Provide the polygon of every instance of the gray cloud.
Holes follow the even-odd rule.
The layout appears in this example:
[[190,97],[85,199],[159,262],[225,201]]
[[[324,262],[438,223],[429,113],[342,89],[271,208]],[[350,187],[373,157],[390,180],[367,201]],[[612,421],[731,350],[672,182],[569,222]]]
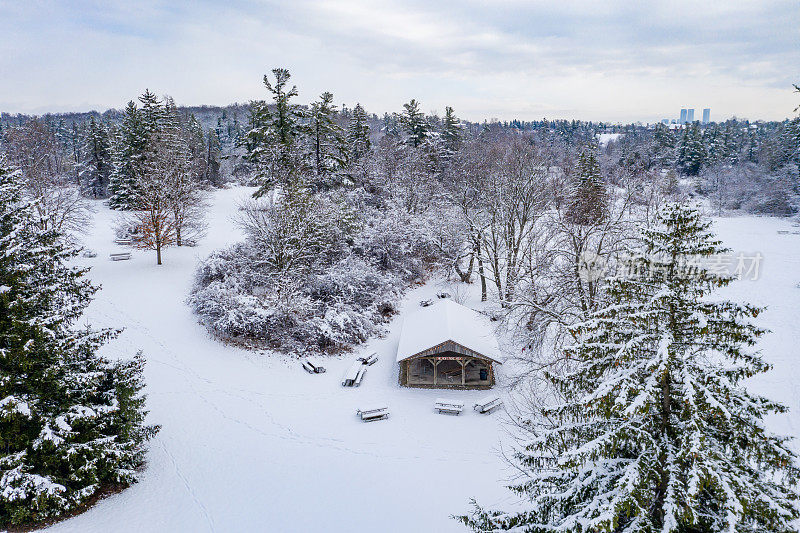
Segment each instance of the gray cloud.
[[0,110],[18,111],[73,108],[88,101],[97,107],[120,106],[146,87],[171,95],[183,103],[222,103],[261,97],[260,77],[270,66],[289,66],[306,101],[327,88],[348,103],[360,101],[375,111],[398,109],[403,101],[417,96],[432,110],[452,105],[470,119],[559,117],[616,120],[651,120],[675,114],[678,106],[712,107],[716,118],[734,114],[756,118],[782,118],[795,107],[790,83],[800,81],[800,29],[797,1],[731,2],[528,2],[511,0],[481,1],[409,1],[301,0],[285,2],[239,0],[222,5],[216,2],[147,2],[0,3],[0,67],[5,81],[0,88]]

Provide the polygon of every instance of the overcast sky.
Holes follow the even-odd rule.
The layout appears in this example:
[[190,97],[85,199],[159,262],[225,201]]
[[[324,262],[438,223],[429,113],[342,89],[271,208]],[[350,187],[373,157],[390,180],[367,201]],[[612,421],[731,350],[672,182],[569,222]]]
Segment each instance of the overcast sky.
[[649,121],[676,117],[681,107],[712,108],[712,119],[720,120],[734,115],[753,119],[780,119],[792,115],[800,96],[792,93],[792,83],[800,83],[800,1],[604,1],[576,2],[569,0],[527,1],[417,0],[395,1],[315,0],[138,1],[73,1],[0,0],[0,112],[78,111],[121,107],[145,89],[173,96],[178,104],[224,104],[266,97],[261,81],[263,74],[277,65],[289,68],[300,93],[298,101],[306,104],[328,89],[340,104],[360,102],[371,112],[396,111],[411,98],[421,100],[424,110],[442,112],[445,105],[453,105],[458,115],[471,120],[561,118],[621,121]]

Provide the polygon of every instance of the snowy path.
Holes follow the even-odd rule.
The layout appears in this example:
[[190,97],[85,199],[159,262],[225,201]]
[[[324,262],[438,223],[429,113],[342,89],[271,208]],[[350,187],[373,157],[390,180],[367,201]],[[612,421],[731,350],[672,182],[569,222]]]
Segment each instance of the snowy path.
[[[126,531],[461,531],[449,515],[467,510],[470,496],[487,503],[509,500],[509,495],[501,486],[503,463],[499,454],[499,415],[480,416],[469,410],[459,418],[434,414],[432,404],[442,392],[400,389],[394,361],[398,330],[395,320],[387,337],[372,341],[360,351],[377,351],[381,360],[369,369],[360,389],[342,389],[339,379],[356,355],[324,360],[328,373],[308,376],[294,359],[266,357],[224,345],[211,339],[184,303],[198,258],[241,237],[231,221],[237,200],[250,192],[241,188],[215,193],[208,237],[196,248],[166,250],[163,266],[156,267],[153,254],[134,250],[132,261],[111,262],[106,259],[116,248],[110,226],[115,214],[101,207],[86,245],[98,251],[98,258],[84,260],[92,269],[90,276],[104,286],[87,312],[87,320],[97,326],[124,326],[126,332],[104,349],[109,356],[128,355],[139,349],[146,354],[150,420],[163,426],[152,445],[141,482],[122,493],[105,499],[85,514],[54,526],[53,531],[97,532]],[[390,420],[363,425],[355,417],[356,407],[376,401],[390,404]],[[406,303],[413,306],[437,288],[423,287],[410,293]],[[469,402],[486,394],[476,391],[456,393]]]

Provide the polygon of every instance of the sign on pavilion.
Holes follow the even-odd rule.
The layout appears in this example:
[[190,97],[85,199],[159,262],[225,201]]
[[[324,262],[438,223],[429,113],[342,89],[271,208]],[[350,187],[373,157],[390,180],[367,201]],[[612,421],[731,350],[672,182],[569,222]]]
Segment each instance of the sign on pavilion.
[[405,386],[429,388],[480,389],[493,387],[495,380],[493,364],[497,363],[500,352],[496,338],[486,317],[449,299],[444,299],[431,306],[425,307],[405,318],[402,327],[396,359],[400,365],[400,383]]

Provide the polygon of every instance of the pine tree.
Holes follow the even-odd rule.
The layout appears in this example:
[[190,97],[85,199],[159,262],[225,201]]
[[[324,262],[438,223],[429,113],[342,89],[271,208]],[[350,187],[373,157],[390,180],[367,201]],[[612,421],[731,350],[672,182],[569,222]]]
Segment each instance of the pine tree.
[[81,163],[80,177],[81,185],[86,194],[94,198],[101,198],[106,196],[110,178],[112,173],[111,150],[107,131],[102,123],[99,123],[91,116],[83,150],[83,159]]
[[155,434],[157,427],[144,425],[144,398],[141,394],[143,361],[140,354],[130,361],[111,362],[97,355],[98,348],[117,334],[111,330],[74,329],[75,324],[97,289],[85,279],[86,270],[69,266],[69,261],[78,254],[57,231],[41,229],[33,205],[24,200],[19,175],[9,170],[0,159],[0,398],[0,443],[0,522],[6,525],[30,524],[70,512],[108,486],[135,483],[138,469],[144,462],[145,442]]
[[608,215],[608,195],[597,158],[594,152],[588,150],[581,153],[578,164],[569,193],[569,198],[566,213],[567,220],[574,224],[585,225],[593,224],[604,221]]
[[547,374],[562,400],[542,412],[553,424],[536,424],[535,437],[516,455],[528,478],[510,488],[528,499],[527,510],[516,513],[489,512],[477,507],[475,514],[461,519],[476,530],[647,532],[788,532],[797,518],[797,484],[800,471],[786,438],[769,433],[762,419],[787,408],[747,391],[742,381],[771,369],[751,347],[765,331],[750,323],[760,308],[707,298],[713,289],[727,285],[733,278],[710,273],[702,264],[723,251],[696,209],[672,203],[661,210],[654,227],[642,230],[643,251],[631,262],[632,270],[610,281],[609,306],[572,329],[577,342],[564,351],[574,366],[562,375]]
[[347,140],[350,151],[350,159],[355,162],[359,161],[362,157],[369,153],[371,146],[370,133],[370,129],[367,115],[364,109],[360,104],[357,104],[353,110],[347,133]]
[[429,126],[424,114],[420,109],[420,103],[413,99],[408,103],[403,105],[404,110],[400,118],[400,122],[407,135],[407,143],[415,148],[420,146],[428,137],[430,132]]
[[347,150],[345,136],[343,131],[336,121],[336,107],[333,103],[333,94],[326,91],[320,96],[320,100],[313,103],[309,114],[310,124],[310,139],[314,170],[318,176],[328,175],[344,167],[347,160]]
[[449,106],[445,108],[445,114],[442,126],[442,138],[446,154],[451,155],[457,151],[460,147],[462,136],[461,125],[459,119],[455,116],[453,108]]
[[280,183],[289,183],[297,173],[302,173],[305,169],[305,162],[297,148],[301,135],[305,131],[302,122],[304,111],[299,105],[292,103],[291,99],[298,95],[297,86],[287,87],[291,75],[287,69],[277,68],[272,70],[275,80],[274,85],[266,74],[263,79],[263,83],[271,95],[274,104],[270,105],[264,101],[251,102],[250,128],[243,142],[246,153],[246,159],[254,165],[260,186],[254,196],[261,196]]

